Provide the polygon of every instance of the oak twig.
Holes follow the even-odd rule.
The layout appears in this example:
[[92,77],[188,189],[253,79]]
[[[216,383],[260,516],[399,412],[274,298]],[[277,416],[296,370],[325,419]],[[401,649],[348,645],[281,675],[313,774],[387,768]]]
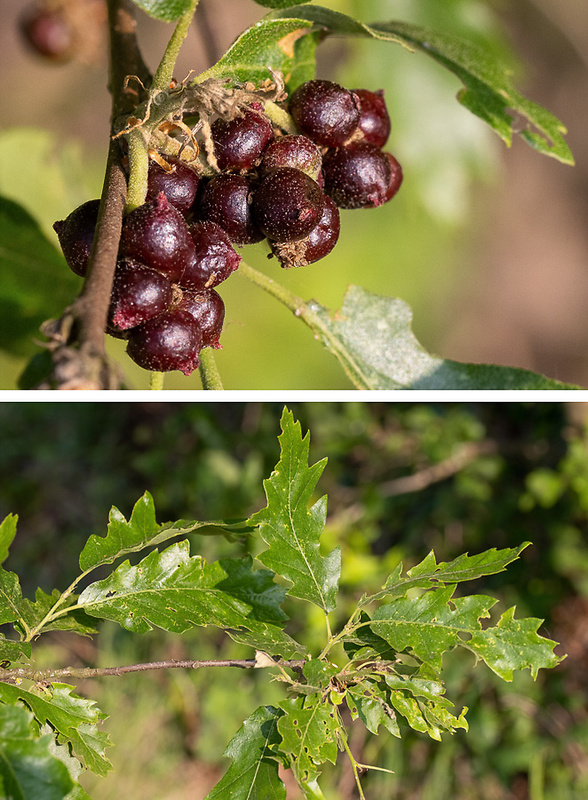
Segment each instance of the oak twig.
[[23,680],[29,680],[39,683],[49,683],[60,678],[85,679],[110,676],[120,676],[124,674],[166,669],[197,669],[209,667],[232,667],[245,669],[260,668],[266,668],[276,666],[300,671],[306,662],[302,660],[269,659],[192,660],[168,660],[102,668],[74,667],[51,669],[20,668],[0,670],[0,682],[12,683]]

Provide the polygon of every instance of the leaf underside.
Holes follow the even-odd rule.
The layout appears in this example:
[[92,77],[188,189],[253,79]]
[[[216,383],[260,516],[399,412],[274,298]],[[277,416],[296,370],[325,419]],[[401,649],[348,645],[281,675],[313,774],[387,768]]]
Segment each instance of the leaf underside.
[[431,355],[419,343],[412,330],[412,313],[410,307],[402,300],[374,294],[357,286],[351,286],[345,295],[343,307],[333,317],[327,309],[315,301],[305,304],[321,323],[313,327],[312,320],[308,323],[330,352],[338,358],[350,379],[358,388],[374,390],[408,389],[414,390],[574,390],[580,387],[553,380],[524,369],[504,366],[462,363]]

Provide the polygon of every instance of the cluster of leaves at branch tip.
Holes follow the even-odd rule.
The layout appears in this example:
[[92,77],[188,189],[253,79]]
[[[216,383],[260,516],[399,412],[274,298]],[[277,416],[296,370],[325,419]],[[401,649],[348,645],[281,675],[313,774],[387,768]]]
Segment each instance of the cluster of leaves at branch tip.
[[[554,667],[560,660],[553,652],[555,643],[537,634],[541,619],[515,619],[514,607],[503,613],[495,624],[482,625],[497,600],[483,595],[456,594],[457,584],[503,571],[528,545],[461,556],[448,563],[438,562],[433,552],[406,573],[399,563],[376,593],[363,596],[340,632],[331,632],[328,614],[336,608],[342,558],[338,547],[324,556],[320,548],[326,513],[326,498],[313,499],[326,459],[309,466],[309,436],[286,408],[281,418],[280,459],[264,485],[268,504],[248,520],[157,523],[153,499],[147,492],[136,504],[129,520],[113,507],[105,536],[90,535],[80,554],[80,574],[65,591],[37,592],[35,602],[22,597],[18,575],[0,568],[0,624],[13,624],[15,636],[0,635],[0,658],[3,668],[0,690],[0,779],[9,795],[38,800],[45,796],[25,790],[31,770],[63,787],[61,798],[74,786],[76,799],[87,798],[76,779],[84,769],[103,775],[111,766],[104,752],[110,742],[99,726],[106,715],[93,702],[75,694],[70,685],[56,681],[58,671],[37,670],[31,663],[31,643],[48,630],[69,630],[84,636],[95,634],[98,620],[111,620],[134,633],[145,633],[155,627],[178,634],[198,626],[216,626],[257,654],[247,665],[272,669],[285,687],[285,699],[275,706],[260,706],[244,722],[225,752],[232,765],[206,799],[287,797],[278,767],[289,768],[307,797],[322,797],[319,780],[323,763],[337,761],[339,751],[344,751],[354,767],[360,796],[364,796],[341,709],[346,703],[353,721],[376,735],[382,729],[399,738],[405,725],[436,739],[467,726],[465,707],[455,715],[442,679],[443,654],[458,647],[470,652],[503,679],[511,681],[514,673],[528,668],[535,678],[540,668]],[[187,534],[222,534],[233,540],[258,534],[268,547],[257,556],[264,568],[256,568],[250,555],[207,563],[201,555],[191,555]],[[288,619],[281,606],[286,596],[312,603],[323,612],[326,624],[325,646],[319,655],[284,631]],[[0,560],[5,561],[16,532],[16,517],[11,515],[0,525]],[[119,560],[143,550],[150,551],[137,564]],[[91,572],[110,567],[109,575],[90,583]],[[77,594],[81,582],[88,584]]]

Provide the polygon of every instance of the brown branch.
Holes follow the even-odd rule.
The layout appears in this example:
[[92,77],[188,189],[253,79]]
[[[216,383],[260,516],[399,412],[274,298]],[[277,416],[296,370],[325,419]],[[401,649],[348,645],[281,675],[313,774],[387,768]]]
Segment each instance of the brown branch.
[[472,461],[481,456],[497,453],[496,441],[487,440],[480,442],[462,444],[451,457],[432,465],[410,475],[385,482],[379,485],[379,490],[382,496],[389,497],[420,491],[435,483],[441,482],[457,473]]
[[265,659],[198,660],[168,660],[127,665],[116,667],[99,668],[71,667],[56,669],[45,669],[23,668],[7,669],[0,671],[0,682],[13,683],[24,679],[40,683],[48,683],[60,678],[83,679],[110,676],[119,676],[124,674],[165,669],[198,669],[208,667],[233,667],[245,669],[258,668],[264,668],[275,666],[300,671],[306,662],[302,660],[285,660],[279,659],[273,660],[269,658]]
[[[104,344],[106,321],[116,262],[126,196],[126,180],[119,143],[111,138],[96,231],[86,279],[80,296],[59,321],[49,321],[42,330],[50,339],[48,346],[53,352],[54,369],[49,384],[51,388],[66,389],[115,389],[120,385],[120,377],[117,370],[106,359]],[[139,83],[127,88],[125,77],[135,75],[147,86],[150,81],[150,74],[142,59],[136,40],[136,6],[129,0],[108,0],[108,19],[110,38],[109,88],[112,95],[111,134],[115,133],[116,122],[120,115],[130,112],[142,98],[138,93]]]
[[[383,497],[392,497],[419,491],[424,489],[433,484],[438,483],[456,474],[471,462],[481,456],[494,454],[499,452],[498,443],[492,440],[485,440],[480,442],[462,444],[448,459],[431,465],[409,475],[394,479],[378,484],[378,490]],[[366,512],[361,502],[352,502],[358,493],[356,488],[346,487],[338,489],[338,497],[345,505],[345,509],[334,516],[342,516],[347,523],[359,521]],[[503,444],[501,450],[505,449]]]

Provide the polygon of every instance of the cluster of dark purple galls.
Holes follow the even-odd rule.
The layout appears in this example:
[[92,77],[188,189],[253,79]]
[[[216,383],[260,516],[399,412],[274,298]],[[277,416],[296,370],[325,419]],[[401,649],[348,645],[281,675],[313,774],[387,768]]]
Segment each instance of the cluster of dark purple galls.
[[[330,253],[339,238],[339,209],[378,207],[396,195],[402,181],[402,171],[394,156],[381,150],[390,134],[390,121],[382,91],[348,90],[327,80],[310,80],[295,89],[287,106],[299,134],[280,135],[263,112],[263,104],[254,102],[232,120],[217,118],[210,130],[219,172],[212,177],[202,177],[190,163],[166,155],[150,162],[146,203],[127,214],[124,219],[106,332],[128,340],[127,353],[141,367],[154,371],[179,370],[188,375],[198,366],[202,347],[218,348],[225,313],[224,304],[216,289],[238,267],[241,257],[232,246],[256,243],[267,238],[272,253],[285,268],[313,263]],[[85,275],[96,224],[99,201],[88,201],[54,226],[68,264],[76,274]]]

